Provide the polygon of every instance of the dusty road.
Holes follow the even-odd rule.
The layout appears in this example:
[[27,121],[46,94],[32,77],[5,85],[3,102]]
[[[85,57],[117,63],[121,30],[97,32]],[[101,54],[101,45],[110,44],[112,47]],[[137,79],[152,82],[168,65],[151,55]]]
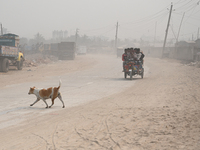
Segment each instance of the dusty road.
[[[85,56],[78,56],[75,61],[60,61],[58,62],[31,68],[25,68],[21,71],[12,70],[6,74],[2,73],[0,75],[0,140],[1,142],[0,149],[4,150],[35,149],[69,150],[86,149],[120,149],[124,150],[159,149],[180,149],[187,150],[189,149],[198,150],[200,146],[200,75],[200,69],[182,64],[177,61],[169,60],[162,60],[154,58],[145,58],[145,75],[144,79],[136,78],[132,81],[123,79],[122,66],[121,60],[113,56],[100,55],[100,56],[91,55]],[[30,86],[42,87],[57,86],[60,78],[63,82],[60,90],[63,96],[66,108],[61,108],[62,104],[59,100],[55,101],[55,105],[50,109],[45,109],[43,101],[39,102],[32,107],[28,106],[35,100],[35,96],[27,94]]]

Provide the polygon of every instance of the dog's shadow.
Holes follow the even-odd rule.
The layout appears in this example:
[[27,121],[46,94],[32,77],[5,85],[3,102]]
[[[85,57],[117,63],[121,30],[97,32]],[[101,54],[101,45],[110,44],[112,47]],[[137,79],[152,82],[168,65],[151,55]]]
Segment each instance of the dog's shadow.
[[27,109],[34,110],[41,110],[48,109],[50,108],[42,107],[36,107],[28,106]]
[[59,106],[54,106],[50,108],[42,107],[36,107],[30,106],[28,107],[27,108],[27,109],[32,110],[54,110],[60,108]]

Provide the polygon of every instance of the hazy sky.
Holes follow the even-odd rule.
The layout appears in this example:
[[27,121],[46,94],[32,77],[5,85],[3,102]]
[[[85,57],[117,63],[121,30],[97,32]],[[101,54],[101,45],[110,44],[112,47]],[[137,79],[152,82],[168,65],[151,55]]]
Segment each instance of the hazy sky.
[[179,38],[187,40],[193,36],[195,39],[197,36],[198,27],[200,27],[200,0],[0,0],[0,22],[9,32],[17,34],[21,37],[33,38],[35,34],[39,32],[41,34],[47,39],[52,38],[52,30],[67,30],[70,35],[74,35],[77,27],[79,30],[79,35],[98,36],[102,36],[114,39],[116,31],[116,24],[119,23],[118,33],[118,37],[122,39],[126,38],[130,38],[134,39],[146,36],[149,37],[154,37],[164,39],[164,36],[167,24],[171,2],[173,3],[173,9],[170,28],[168,37],[173,38],[177,37],[178,31],[184,11],[185,12]]

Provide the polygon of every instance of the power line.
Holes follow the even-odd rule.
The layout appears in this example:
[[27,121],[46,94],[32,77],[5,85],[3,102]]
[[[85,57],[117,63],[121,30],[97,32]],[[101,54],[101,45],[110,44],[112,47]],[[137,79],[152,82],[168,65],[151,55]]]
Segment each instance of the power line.
[[133,24],[142,22],[148,20],[146,19],[151,19],[156,17],[156,15],[158,15],[165,10],[168,6],[168,4],[166,7],[156,13],[143,18],[142,19],[131,22],[123,23],[124,24]]
[[[138,28],[136,27],[141,28],[141,26],[148,26],[149,28],[149,25],[153,22],[154,25],[156,19],[157,22],[160,22],[158,21],[165,18],[166,15],[167,17],[168,12],[165,12],[163,13],[158,16],[156,16],[153,18],[148,19],[140,22],[136,22],[128,25],[130,26],[131,24],[132,28],[134,25],[134,28]],[[125,26],[126,25],[128,24],[121,24]]]
[[[191,16],[190,17],[190,19],[198,20],[199,22],[199,17]],[[182,13],[180,13],[174,12],[173,14],[182,16]],[[184,16],[189,17],[189,15],[185,14],[187,15]],[[200,11],[199,9],[198,13]],[[196,11],[195,13],[197,13]]]
[[[184,0],[179,0],[179,1],[174,4],[177,4],[182,3],[186,1]],[[181,1],[182,1],[182,2],[181,3]]]
[[114,26],[112,29],[107,30],[99,35],[102,36],[108,34],[106,33],[110,33],[110,32],[115,30]]
[[172,25],[170,25],[170,27],[175,38],[176,39],[177,39],[176,35],[173,29]]
[[194,12],[196,13],[200,12],[200,10],[196,11],[198,12]]
[[190,3],[194,1],[192,0],[190,0],[190,1],[181,6],[175,9],[177,10],[181,8],[183,8],[189,4]]
[[196,5],[193,9],[193,10],[186,20],[187,21],[190,16],[191,16],[195,9],[198,5]]
[[176,42],[178,42],[179,35],[181,27],[185,13],[186,12],[184,12],[180,25],[178,32],[178,33],[177,37]]

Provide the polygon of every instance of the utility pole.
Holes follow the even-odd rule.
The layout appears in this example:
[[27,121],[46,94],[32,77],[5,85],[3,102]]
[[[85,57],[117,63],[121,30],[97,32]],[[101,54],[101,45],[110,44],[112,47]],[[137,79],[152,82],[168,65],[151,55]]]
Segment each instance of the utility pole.
[[1,35],[3,35],[3,28],[1,23]]
[[75,37],[75,43],[77,43],[78,31],[79,29],[77,27]]
[[118,38],[117,40],[118,36],[117,38],[118,34],[118,23],[117,21],[116,29],[115,42],[115,52],[117,49],[117,42]]
[[77,43],[78,31],[79,29],[77,27],[75,37],[75,50],[77,53]]
[[177,34],[176,44],[178,41],[179,35],[181,27],[185,13],[185,11],[182,17],[181,23],[179,27],[178,36]]
[[155,25],[155,29],[154,42],[154,46],[155,48],[156,36],[157,25],[157,21]]
[[199,38],[199,29],[198,27],[197,38],[198,40]]
[[162,58],[163,56],[163,55],[165,48],[167,38],[169,26],[170,22],[171,16],[173,5],[171,2],[171,6],[169,15],[167,27],[164,41],[162,53]]

